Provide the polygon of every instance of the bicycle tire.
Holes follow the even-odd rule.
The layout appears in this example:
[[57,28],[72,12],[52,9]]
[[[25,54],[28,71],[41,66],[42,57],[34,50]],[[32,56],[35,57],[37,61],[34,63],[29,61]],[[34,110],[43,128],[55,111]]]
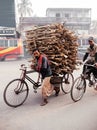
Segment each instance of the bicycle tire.
[[92,87],[93,85],[94,91],[96,87],[97,89],[97,78],[93,75],[95,74],[91,73],[90,78],[93,84]]
[[82,99],[83,96],[86,90],[86,80],[84,78],[83,79],[81,75],[80,77],[76,78],[73,85],[72,84],[71,93],[71,97],[74,102],[76,102]]
[[72,73],[68,73],[64,75],[62,79],[61,87],[62,91],[66,94],[70,93],[72,85],[74,81],[74,78]]
[[[13,79],[15,80],[10,81],[6,87],[4,91],[3,98],[4,96],[4,100],[7,105],[11,107],[17,107],[23,104],[24,103],[28,96],[29,91],[27,83],[23,80],[19,79]],[[17,82],[17,86],[16,84]]]

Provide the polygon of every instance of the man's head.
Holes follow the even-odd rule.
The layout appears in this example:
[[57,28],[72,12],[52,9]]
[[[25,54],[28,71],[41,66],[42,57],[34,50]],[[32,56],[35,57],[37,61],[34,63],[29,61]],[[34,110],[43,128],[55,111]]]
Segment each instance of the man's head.
[[94,38],[93,37],[89,37],[88,40],[88,41],[91,47],[92,46],[94,45]]
[[37,58],[38,59],[40,57],[40,53],[38,49],[37,48],[32,51],[34,52],[32,52],[36,59]]

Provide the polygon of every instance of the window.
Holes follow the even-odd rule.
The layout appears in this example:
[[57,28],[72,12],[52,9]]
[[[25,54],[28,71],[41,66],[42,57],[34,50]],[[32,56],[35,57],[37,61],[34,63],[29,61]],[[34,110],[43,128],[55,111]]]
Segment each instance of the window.
[[60,18],[58,17],[60,17],[60,13],[56,13],[56,17]]
[[4,45],[4,40],[0,40],[0,47],[3,47]]
[[5,47],[8,47],[8,40],[5,40]]
[[0,47],[8,47],[8,40],[0,40]]
[[17,42],[19,41],[15,40],[14,41],[14,46],[17,46]]
[[65,17],[68,18],[69,18],[69,14],[65,14]]
[[17,40],[9,40],[9,46],[14,47],[18,46],[17,45]]
[[17,40],[11,40],[7,39],[9,40],[0,40],[0,47],[16,47],[18,43],[17,44]]

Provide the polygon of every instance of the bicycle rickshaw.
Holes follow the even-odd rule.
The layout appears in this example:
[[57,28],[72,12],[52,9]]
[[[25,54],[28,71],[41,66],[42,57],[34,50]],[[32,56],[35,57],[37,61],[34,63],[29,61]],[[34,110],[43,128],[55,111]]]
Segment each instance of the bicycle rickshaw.
[[[35,93],[37,92],[37,90],[41,85],[42,80],[41,77],[40,73],[37,72],[33,70],[29,70],[28,72],[26,65],[25,67],[25,64],[22,64],[20,70],[22,70],[20,78],[14,79],[8,83],[5,89],[4,90],[4,95],[3,95],[5,103],[9,106],[13,107],[17,107],[23,104],[26,100],[28,96],[29,92],[29,87],[27,81],[28,81],[33,84],[33,88]],[[60,85],[62,90],[65,94],[70,93],[72,84],[73,84],[74,80],[72,73],[66,73],[63,75],[61,75],[62,80],[61,81]],[[31,74],[32,72],[33,76],[36,72],[38,75],[38,76],[36,81],[29,76],[29,74]]]
[[[86,90],[87,82],[89,87],[94,87],[94,90],[97,86],[97,76],[95,75],[94,74],[92,70],[93,69],[95,68],[96,69],[95,65],[85,64],[87,68],[84,74],[82,74],[78,77],[76,78],[72,86],[71,91],[71,97],[74,102],[76,102],[80,100],[83,96],[86,91]],[[89,68],[90,67],[92,68]],[[91,75],[88,75],[89,74]]]

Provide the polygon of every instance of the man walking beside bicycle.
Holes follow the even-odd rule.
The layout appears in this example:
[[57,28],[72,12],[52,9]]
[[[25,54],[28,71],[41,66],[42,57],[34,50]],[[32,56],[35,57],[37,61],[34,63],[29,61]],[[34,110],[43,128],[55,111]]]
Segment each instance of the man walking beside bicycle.
[[[85,62],[85,64],[90,64],[93,65],[94,63],[97,68],[97,46],[94,41],[94,39],[95,38],[91,37],[88,39],[89,47],[88,46],[87,50],[83,58],[83,62]],[[86,72],[87,66],[89,70],[90,70],[88,74],[89,77],[88,78],[90,79],[90,74],[92,71],[97,78],[96,74],[97,76],[97,69],[95,69],[89,66],[84,65],[83,68],[83,74]],[[91,80],[90,81],[90,83],[88,84],[92,85],[93,84]]]
[[[32,69],[34,67],[34,69],[39,72],[42,76],[43,81],[42,84],[42,93],[43,103],[42,101],[41,106],[43,106],[47,104],[48,103],[47,98],[49,96],[50,96],[55,88],[54,87],[50,82],[50,79],[52,75],[52,73],[49,62],[46,56],[46,55],[39,53],[41,52],[37,49],[34,49],[32,53],[33,53],[34,59],[35,57],[36,63],[35,61],[36,65],[34,66],[32,65]],[[58,94],[60,90],[59,91],[60,88],[55,90],[56,91],[56,95],[58,95]]]

